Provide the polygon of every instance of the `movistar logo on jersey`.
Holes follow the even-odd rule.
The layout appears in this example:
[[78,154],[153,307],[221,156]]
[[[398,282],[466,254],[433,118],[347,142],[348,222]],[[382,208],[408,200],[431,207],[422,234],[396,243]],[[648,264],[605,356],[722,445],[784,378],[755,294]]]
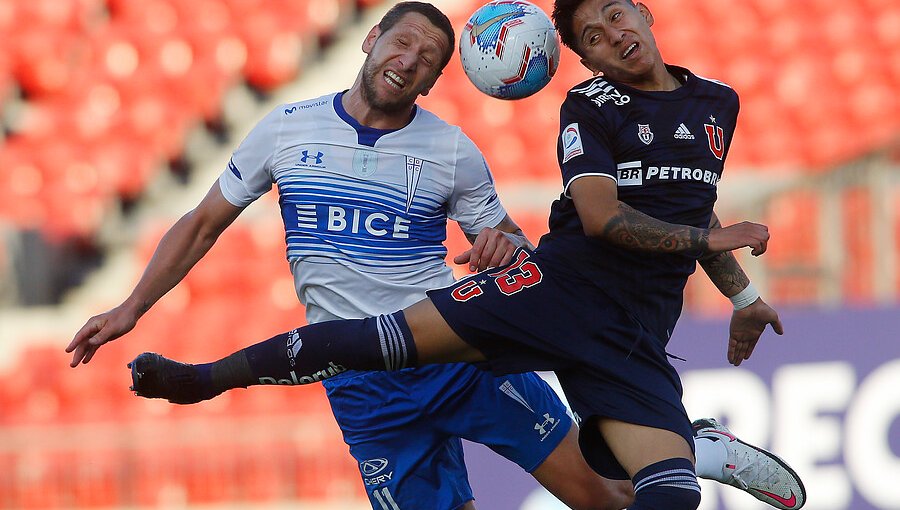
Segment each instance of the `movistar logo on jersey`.
[[644,168],[641,161],[631,161],[617,164],[616,176],[618,187],[631,186],[639,186],[645,184],[649,181],[697,181],[716,186],[721,176],[715,172],[703,169],[674,166],[650,166]]

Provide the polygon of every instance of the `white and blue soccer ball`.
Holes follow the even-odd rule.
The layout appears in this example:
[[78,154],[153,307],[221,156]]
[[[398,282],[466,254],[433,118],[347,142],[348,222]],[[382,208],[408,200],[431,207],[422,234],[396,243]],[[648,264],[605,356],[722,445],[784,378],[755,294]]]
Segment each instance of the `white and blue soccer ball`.
[[547,14],[534,4],[523,0],[495,0],[484,5],[473,13],[460,35],[459,48],[462,65],[469,80],[481,91],[493,97],[504,99],[518,99],[530,96],[547,85],[557,71],[560,55],[560,48],[556,30]]

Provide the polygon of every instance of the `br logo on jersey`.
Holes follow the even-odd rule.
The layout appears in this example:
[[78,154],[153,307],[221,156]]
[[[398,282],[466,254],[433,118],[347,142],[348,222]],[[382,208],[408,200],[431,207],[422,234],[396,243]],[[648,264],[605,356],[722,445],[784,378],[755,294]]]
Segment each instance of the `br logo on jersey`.
[[[712,124],[704,124],[705,131],[707,135],[710,150],[718,160],[722,160],[724,156],[725,145],[724,140],[724,130],[719,126]],[[714,117],[709,117],[715,122]]]
[[654,137],[649,124],[638,124],[638,137],[640,141],[647,145],[651,143]]
[[583,154],[584,152],[578,123],[571,123],[563,131],[562,136],[563,158],[563,164],[574,158]]
[[639,186],[643,184],[643,173],[641,161],[631,161],[617,164],[617,186]]

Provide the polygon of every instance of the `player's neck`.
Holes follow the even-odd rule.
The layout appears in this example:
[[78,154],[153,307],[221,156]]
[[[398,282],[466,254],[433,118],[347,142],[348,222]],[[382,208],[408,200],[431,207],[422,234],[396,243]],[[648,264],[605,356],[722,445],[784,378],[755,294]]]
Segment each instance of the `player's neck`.
[[622,83],[636,89],[649,92],[667,92],[675,90],[682,86],[683,82],[669,72],[668,68],[663,63],[659,67],[654,67],[653,71],[645,75],[640,76],[632,82],[624,81]]
[[413,111],[415,105],[410,105],[408,109],[395,112],[388,112],[372,107],[364,97],[360,87],[355,86],[342,95],[341,102],[344,110],[358,122],[362,125],[377,129],[399,129],[405,127],[410,121]]

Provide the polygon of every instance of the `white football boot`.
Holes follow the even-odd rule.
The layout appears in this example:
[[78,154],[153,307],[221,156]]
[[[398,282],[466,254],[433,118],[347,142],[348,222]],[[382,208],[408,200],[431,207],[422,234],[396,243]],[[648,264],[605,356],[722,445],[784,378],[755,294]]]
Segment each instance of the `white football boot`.
[[746,491],[758,499],[776,508],[784,510],[798,510],[806,503],[806,493],[803,483],[795,471],[784,461],[777,456],[763,449],[744,442],[734,436],[727,428],[711,418],[695,420],[692,425],[695,437],[721,441],[727,448],[727,460],[723,472],[723,477],[720,481]]

